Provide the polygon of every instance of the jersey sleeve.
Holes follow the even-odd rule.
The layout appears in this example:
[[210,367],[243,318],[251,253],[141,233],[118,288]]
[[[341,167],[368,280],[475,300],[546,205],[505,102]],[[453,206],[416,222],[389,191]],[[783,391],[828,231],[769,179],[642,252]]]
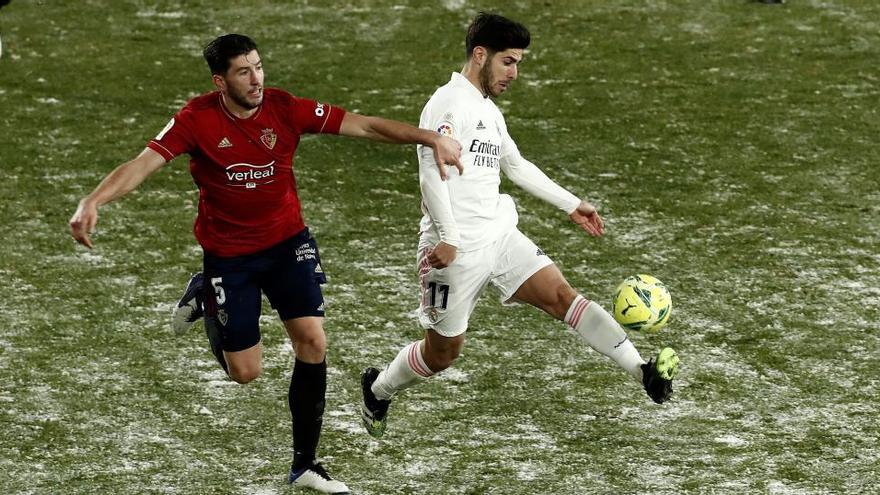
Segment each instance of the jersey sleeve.
[[191,114],[187,108],[183,108],[174,116],[158,134],[157,136],[148,142],[147,147],[155,151],[164,157],[166,161],[170,161],[177,156],[185,153],[189,153],[195,149],[195,144],[194,135],[189,118]]
[[570,214],[577,208],[581,199],[559,185],[547,176],[535,165],[521,155],[515,143],[508,133],[506,125],[502,125],[500,129],[502,136],[502,153],[500,165],[502,170],[509,179],[532,195],[545,201]]
[[338,134],[346,111],[340,107],[305,98],[296,97],[291,95],[290,103],[290,114],[293,123],[293,127],[302,134]]
[[[458,247],[461,242],[459,229],[452,210],[452,204],[447,182],[441,180],[438,168],[431,148],[419,144],[417,148],[419,163],[419,175],[423,209],[433,223],[438,233],[441,242]],[[443,135],[459,141],[463,127],[462,118],[463,112],[459,111],[452,105],[452,101],[434,102],[425,108],[420,119],[420,127],[426,129],[435,131]],[[449,174],[457,174],[457,171],[450,167]]]
[[521,156],[518,147],[509,134],[506,126],[506,122],[502,117],[498,118],[500,123],[499,130],[502,139],[501,150],[501,159],[504,160],[513,161]]
[[425,129],[432,130],[440,134],[460,141],[464,127],[464,116],[466,113],[463,109],[455,107],[456,101],[451,99],[435,102],[425,111],[420,120],[420,127]]

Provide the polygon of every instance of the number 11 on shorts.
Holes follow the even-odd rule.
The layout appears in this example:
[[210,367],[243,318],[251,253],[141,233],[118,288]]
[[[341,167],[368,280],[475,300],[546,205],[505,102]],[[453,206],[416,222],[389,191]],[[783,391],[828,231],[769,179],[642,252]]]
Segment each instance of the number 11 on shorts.
[[428,283],[427,288],[429,292],[429,301],[431,307],[438,307],[436,303],[436,298],[438,291],[442,296],[442,300],[438,308],[446,309],[448,300],[449,289],[449,285],[441,284],[439,285],[435,282],[432,281]]

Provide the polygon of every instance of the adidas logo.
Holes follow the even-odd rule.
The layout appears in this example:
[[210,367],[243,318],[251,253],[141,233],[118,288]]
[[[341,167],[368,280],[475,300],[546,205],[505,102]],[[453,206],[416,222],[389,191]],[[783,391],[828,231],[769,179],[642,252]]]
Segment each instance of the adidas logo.
[[315,269],[315,273],[323,273],[323,270],[320,264],[317,264]]
[[477,125],[476,128],[478,130],[484,130],[485,128],[484,124],[483,124],[482,120],[479,120]]
[[226,148],[234,146],[232,144],[227,137],[224,137],[219,143],[216,148]]
[[319,306],[318,305],[317,311],[323,311],[325,310],[323,301]]
[[545,256],[545,252],[540,248],[538,248],[536,254],[536,256]]

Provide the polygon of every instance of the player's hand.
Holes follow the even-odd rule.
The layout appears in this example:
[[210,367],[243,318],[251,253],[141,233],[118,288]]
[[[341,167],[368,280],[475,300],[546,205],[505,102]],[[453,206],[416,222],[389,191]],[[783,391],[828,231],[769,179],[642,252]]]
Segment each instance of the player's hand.
[[439,135],[437,139],[432,147],[434,155],[435,161],[438,167],[441,179],[445,181],[448,175],[445,167],[450,165],[454,166],[459,170],[459,174],[463,174],[463,167],[460,161],[461,151],[461,146],[459,142],[446,136]]
[[585,231],[591,235],[596,236],[600,236],[604,234],[604,222],[593,205],[583,199],[576,209],[569,215],[572,221],[579,226]]
[[71,230],[71,234],[76,241],[91,249],[93,245],[89,235],[94,232],[98,217],[97,207],[93,202],[83,199],[79,204],[76,211],[69,221],[69,225]]
[[433,268],[442,269],[452,264],[456,256],[457,251],[456,247],[440,241],[428,254],[427,259],[429,263]]

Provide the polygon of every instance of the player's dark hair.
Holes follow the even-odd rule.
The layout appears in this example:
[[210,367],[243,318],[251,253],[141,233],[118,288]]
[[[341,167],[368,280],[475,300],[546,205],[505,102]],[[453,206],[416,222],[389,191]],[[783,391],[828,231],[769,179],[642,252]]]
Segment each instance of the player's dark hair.
[[526,49],[530,43],[530,33],[526,27],[517,22],[493,13],[480,12],[471,23],[468,29],[466,39],[467,58],[472,57],[473,49],[477,46],[482,46],[494,53],[513,48]]
[[226,34],[215,39],[206,46],[203,51],[203,55],[207,62],[212,74],[225,74],[229,68],[231,60],[241,55],[243,55],[257,49],[256,43],[250,38],[244,35],[236,34]]

